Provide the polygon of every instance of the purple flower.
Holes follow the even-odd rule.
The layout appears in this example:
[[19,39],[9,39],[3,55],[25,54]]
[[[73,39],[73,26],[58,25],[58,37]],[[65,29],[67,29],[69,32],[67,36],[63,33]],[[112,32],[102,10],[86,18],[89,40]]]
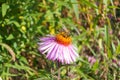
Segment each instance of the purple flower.
[[116,59],[112,59],[113,64],[118,66],[119,68],[120,64],[120,60]]
[[96,59],[92,56],[88,56],[88,60],[91,65],[93,65],[96,61]]
[[116,64],[118,62],[116,61],[118,60],[114,59],[111,61]]
[[39,44],[39,48],[38,48],[39,50],[42,54],[47,53],[46,57],[50,60],[55,61],[55,60],[62,63],[62,64],[66,63],[64,64],[69,64],[76,61],[76,59],[79,55],[77,53],[77,49],[74,45],[73,46],[71,42],[72,40],[70,36],[67,36],[65,32],[62,32],[60,33],[55,36],[51,35],[41,38],[40,37],[40,42],[37,44]]

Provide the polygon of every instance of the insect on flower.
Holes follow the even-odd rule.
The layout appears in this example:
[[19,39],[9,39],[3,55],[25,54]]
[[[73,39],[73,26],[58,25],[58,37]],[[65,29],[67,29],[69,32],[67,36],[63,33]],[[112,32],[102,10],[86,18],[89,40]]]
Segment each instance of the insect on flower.
[[77,53],[77,49],[72,43],[72,39],[68,33],[67,32],[63,32],[63,31],[55,35],[49,35],[45,37],[40,38],[40,42],[37,44],[39,44],[39,48],[38,48],[41,53],[43,54],[47,53],[46,57],[50,60],[55,61],[61,62],[63,64],[69,64],[76,61],[76,59],[79,55]]

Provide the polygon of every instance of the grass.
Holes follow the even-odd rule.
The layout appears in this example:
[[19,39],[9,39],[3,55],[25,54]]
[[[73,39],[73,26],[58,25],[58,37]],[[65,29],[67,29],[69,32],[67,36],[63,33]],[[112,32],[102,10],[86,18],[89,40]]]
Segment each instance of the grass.
[[[58,76],[56,75],[60,74],[61,80],[120,80],[120,13],[120,9],[119,0],[61,0],[24,0],[1,0],[0,3],[0,77],[4,80],[17,80],[15,79],[22,80],[56,80]],[[38,50],[38,44],[39,38],[44,36],[48,34],[55,34],[62,30],[62,29],[66,29],[70,34],[73,40],[74,45],[78,47],[78,53],[80,56],[76,62],[72,64],[68,65],[61,65],[60,69],[61,72],[58,71],[58,67],[55,62],[50,61],[46,59],[45,55],[41,55],[41,54]],[[87,59],[90,57],[94,57],[96,61],[91,66],[91,62]]]

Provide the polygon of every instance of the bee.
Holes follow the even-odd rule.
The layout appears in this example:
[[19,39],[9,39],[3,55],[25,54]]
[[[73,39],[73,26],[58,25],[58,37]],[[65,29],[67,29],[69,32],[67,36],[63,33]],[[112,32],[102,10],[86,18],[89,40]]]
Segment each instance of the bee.
[[60,31],[61,35],[66,38],[69,37],[70,37],[70,32],[64,25],[63,27]]

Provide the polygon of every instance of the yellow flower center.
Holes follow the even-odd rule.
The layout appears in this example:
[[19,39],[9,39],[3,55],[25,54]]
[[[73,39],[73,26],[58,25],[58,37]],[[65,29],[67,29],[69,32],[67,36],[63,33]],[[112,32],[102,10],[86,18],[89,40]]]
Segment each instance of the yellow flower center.
[[56,35],[56,41],[60,44],[62,44],[66,46],[70,44],[72,40],[70,36],[66,35],[68,34],[64,32],[62,32]]

